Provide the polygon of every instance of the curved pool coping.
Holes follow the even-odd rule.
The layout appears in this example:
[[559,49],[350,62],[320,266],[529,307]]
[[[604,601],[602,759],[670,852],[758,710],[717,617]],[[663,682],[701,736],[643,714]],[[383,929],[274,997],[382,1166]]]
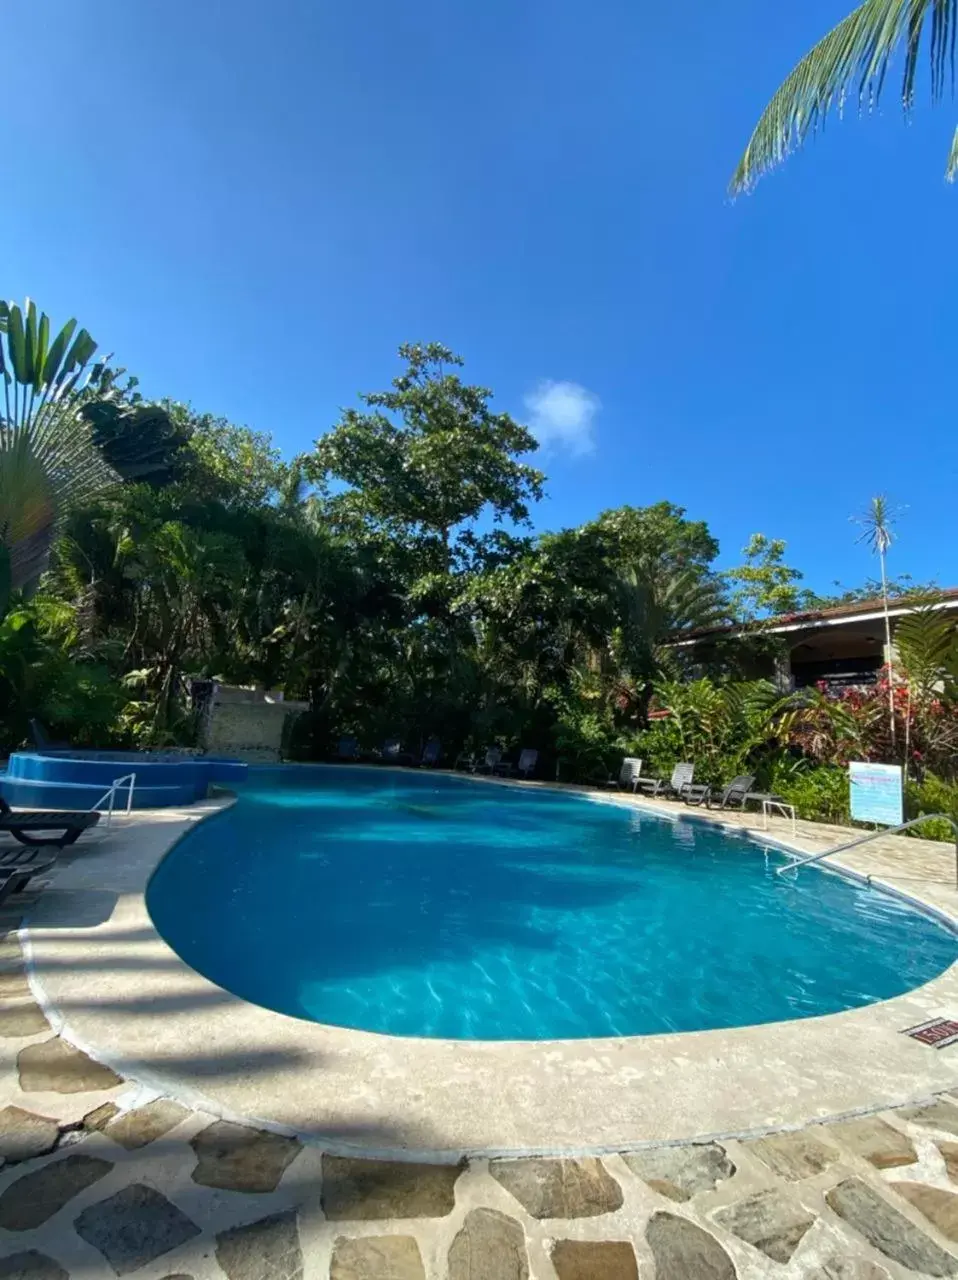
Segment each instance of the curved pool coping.
[[[123,1076],[224,1119],[245,1119],[338,1151],[388,1158],[456,1160],[464,1156],[599,1154],[673,1142],[751,1136],[907,1104],[958,1086],[958,1049],[937,1051],[900,1034],[904,1029],[938,1016],[958,1018],[958,962],[926,985],[889,1000],[837,1014],[761,1025],[663,1035],[554,1041],[453,1041],[392,1036],[307,1022],[248,1003],[211,983],[187,965],[159,936],[145,907],[145,889],[154,869],[188,830],[232,801],[227,800],[132,817],[130,830],[80,852],[59,870],[21,934],[32,987],[55,1030]],[[932,878],[904,887],[882,874],[871,879],[958,928],[958,891]],[[738,821],[683,812],[687,817],[743,828],[761,843],[804,853],[815,841],[767,835]],[[584,795],[671,818],[676,810],[639,800],[584,791]],[[832,862],[843,873],[866,879],[873,869],[862,856]],[[489,785],[528,785],[484,778]]]

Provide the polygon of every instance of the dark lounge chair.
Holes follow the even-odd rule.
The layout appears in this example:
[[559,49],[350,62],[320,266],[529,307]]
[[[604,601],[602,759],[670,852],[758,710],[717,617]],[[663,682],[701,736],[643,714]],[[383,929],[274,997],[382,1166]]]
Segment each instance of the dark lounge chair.
[[706,803],[707,807],[723,809],[735,806],[744,809],[748,800],[765,798],[761,794],[753,793],[751,789],[755,781],[754,775],[739,775],[723,788],[715,789],[707,785],[694,785],[686,788],[685,801],[690,804],[699,804]]
[[432,736],[426,743],[422,752],[421,763],[423,767],[437,767],[441,756],[441,744],[438,738]]
[[415,759],[410,753],[402,751],[400,738],[394,738],[385,740],[378,758],[384,764],[413,765],[417,763]]
[[527,780],[531,777],[537,767],[539,752],[535,749],[526,748],[522,750],[516,763],[506,762],[495,765],[493,772],[500,776],[520,776]]
[[100,813],[96,811],[57,811],[13,810],[4,799],[0,796],[0,833],[8,833],[23,845],[34,846],[54,846],[61,848],[74,844],[81,834],[95,826],[100,820]]
[[463,753],[456,759],[455,768],[474,773],[485,772],[492,774],[500,763],[502,756],[502,750],[497,747],[488,747],[482,758]]
[[472,771],[476,773],[483,772],[487,772],[492,775],[501,762],[502,754],[502,750],[497,747],[489,747],[486,751],[483,760],[475,764]]
[[0,904],[25,888],[33,876],[50,869],[56,863],[56,855],[45,848],[30,847],[7,850],[0,854]]
[[361,753],[358,741],[356,737],[352,735],[344,735],[339,740],[337,747],[337,751],[336,758],[341,761],[356,761],[360,759]]

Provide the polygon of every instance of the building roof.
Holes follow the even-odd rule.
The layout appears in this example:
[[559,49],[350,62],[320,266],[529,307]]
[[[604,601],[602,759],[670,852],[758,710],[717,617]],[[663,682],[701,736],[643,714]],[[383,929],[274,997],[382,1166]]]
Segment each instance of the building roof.
[[[762,621],[762,630],[774,633],[782,633],[819,626],[831,626],[853,621],[868,621],[885,616],[882,597],[874,597],[869,599],[813,610],[781,615]],[[924,604],[951,610],[958,608],[958,587],[938,589],[933,597],[902,596],[889,599],[889,616],[894,618],[905,615]],[[752,629],[747,625],[730,623],[717,626],[699,628],[682,633],[683,642],[715,636],[734,636]]]

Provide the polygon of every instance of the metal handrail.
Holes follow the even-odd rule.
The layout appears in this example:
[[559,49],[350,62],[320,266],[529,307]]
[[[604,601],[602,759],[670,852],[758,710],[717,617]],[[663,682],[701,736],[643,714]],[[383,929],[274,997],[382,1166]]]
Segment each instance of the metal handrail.
[[804,858],[795,860],[775,870],[778,875],[791,870],[796,870],[838,853],[844,852],[879,838],[897,834],[922,823],[934,820],[943,820],[949,824],[954,834],[956,862],[956,885],[958,885],[958,823],[947,814],[931,814],[918,817],[893,828],[870,832],[852,841]]
[[109,789],[91,806],[91,810],[99,810],[102,805],[107,805],[107,816],[104,828],[109,829],[115,813],[115,804],[118,790],[124,787],[127,788],[127,798],[123,816],[130,817],[136,780],[136,773],[132,772],[114,780]]

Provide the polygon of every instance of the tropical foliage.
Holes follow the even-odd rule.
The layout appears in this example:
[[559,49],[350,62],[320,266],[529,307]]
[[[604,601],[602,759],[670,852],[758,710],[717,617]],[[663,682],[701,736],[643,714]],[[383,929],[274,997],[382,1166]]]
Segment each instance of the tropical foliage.
[[[412,751],[435,734],[449,759],[462,749],[537,747],[547,775],[583,781],[617,769],[623,754],[639,755],[649,771],[668,772],[677,760],[694,760],[698,778],[717,783],[744,771],[796,801],[806,815],[847,819],[847,760],[900,758],[908,767],[910,804],[948,797],[958,756],[958,642],[933,596],[898,628],[898,662],[872,690],[782,692],[754,672],[771,669],[778,641],[764,626],[768,616],[816,604],[786,560],[784,543],[759,533],[752,538],[737,569],[717,571],[718,545],[706,526],[668,502],[605,511],[578,527],[532,535],[529,514],[543,492],[544,476],[530,463],[537,442],[524,426],[493,408],[491,392],[465,381],[460,358],[439,344],[403,346],[400,371],[387,390],[365,395],[303,456],[285,460],[268,435],[171,401],[144,402],[132,377],[92,360],[93,344],[67,327],[51,342],[44,316],[11,305],[3,312],[8,393],[0,437],[0,513],[7,577],[0,617],[0,749],[19,746],[34,714],[58,737],[102,744],[192,744],[191,681],[214,679],[281,690],[310,708],[294,723],[287,749],[296,757],[322,758],[344,732],[371,746],[397,734]],[[732,620],[745,632],[702,666],[694,660],[693,633]]]

